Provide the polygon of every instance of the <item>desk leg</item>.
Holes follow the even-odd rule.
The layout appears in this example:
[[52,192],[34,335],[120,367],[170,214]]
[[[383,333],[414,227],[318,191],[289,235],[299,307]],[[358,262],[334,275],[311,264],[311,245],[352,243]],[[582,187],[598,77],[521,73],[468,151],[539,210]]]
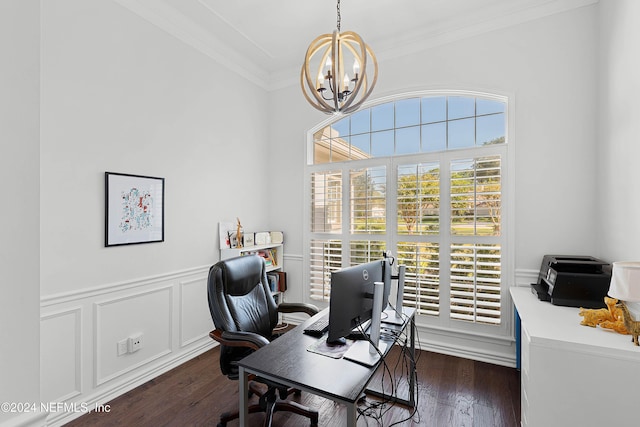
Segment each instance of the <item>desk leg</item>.
[[347,427],[356,427],[357,417],[357,402],[352,403],[354,404],[347,404]]
[[416,331],[415,320],[415,316],[411,318],[410,325],[410,360],[411,358],[410,367],[410,379],[409,384],[410,388],[409,397],[409,403],[410,407],[415,408],[415,399],[416,379],[417,371],[416,373],[415,352],[415,335]]
[[244,368],[240,366],[239,369],[239,424],[241,427],[247,425],[248,411],[248,374],[246,373]]

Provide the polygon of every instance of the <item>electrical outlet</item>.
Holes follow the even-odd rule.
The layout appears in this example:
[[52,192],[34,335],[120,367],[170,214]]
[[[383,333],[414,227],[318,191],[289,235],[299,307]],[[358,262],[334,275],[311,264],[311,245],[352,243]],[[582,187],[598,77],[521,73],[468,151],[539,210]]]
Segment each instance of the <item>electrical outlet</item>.
[[143,345],[143,336],[142,334],[139,334],[129,337],[128,342],[128,352],[131,353],[135,352],[141,349]]
[[125,339],[118,342],[117,343],[117,356],[121,356],[127,353],[128,353],[128,339]]

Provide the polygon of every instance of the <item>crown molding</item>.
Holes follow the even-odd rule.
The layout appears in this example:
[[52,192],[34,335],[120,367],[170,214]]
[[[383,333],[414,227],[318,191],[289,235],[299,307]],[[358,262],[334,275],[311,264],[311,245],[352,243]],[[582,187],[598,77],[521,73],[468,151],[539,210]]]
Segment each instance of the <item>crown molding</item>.
[[380,49],[386,60],[411,54],[423,50],[450,43],[456,41],[511,27],[575,9],[593,5],[600,0],[548,0],[548,1],[521,9],[512,9],[486,19],[477,20],[469,19],[465,22],[461,20],[451,20],[440,23],[437,27],[425,29],[421,31],[407,34],[393,40],[392,44],[381,45]]
[[175,9],[162,2],[139,0],[112,0],[125,8],[174,37],[204,54],[225,67],[264,89],[268,91],[268,73],[265,69],[244,56],[239,52],[232,50],[219,40],[197,27],[179,12]]
[[[145,0],[112,0],[171,35],[204,54],[225,67],[267,91],[276,90],[298,84],[300,71],[299,67],[282,69],[271,72],[245,55],[228,47],[221,41],[192,23],[176,9],[161,1]],[[494,31],[511,27],[553,15],[596,4],[600,0],[548,0],[523,9],[513,9],[505,11],[501,14],[479,21],[472,18],[463,19],[457,18],[440,22],[436,28],[430,27],[423,30],[401,34],[385,42],[376,41],[373,47],[379,62],[417,53],[428,49]],[[300,52],[300,57],[304,57],[304,52]],[[248,40],[257,46],[256,42]]]
[[[494,31],[504,29],[550,16],[593,5],[599,2],[599,0],[550,0],[544,3],[522,9],[510,11],[483,21],[471,22],[461,25],[460,21],[452,20],[443,22],[436,28],[429,28],[422,31],[400,35],[387,43],[374,42],[377,44],[372,47],[377,57],[379,63],[420,52],[429,49]],[[279,90],[299,83],[300,69],[289,69],[271,73],[269,83],[269,90]]]

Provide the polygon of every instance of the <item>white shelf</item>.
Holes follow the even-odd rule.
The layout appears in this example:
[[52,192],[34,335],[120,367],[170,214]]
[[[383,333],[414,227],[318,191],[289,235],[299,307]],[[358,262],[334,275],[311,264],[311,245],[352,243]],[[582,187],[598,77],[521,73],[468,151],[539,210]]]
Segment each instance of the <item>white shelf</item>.
[[240,248],[223,248],[222,251],[238,252],[239,253],[244,252],[248,252],[267,249],[272,248],[281,247],[283,246],[282,242],[277,244],[275,243],[273,244],[253,245]]
[[245,255],[250,253],[268,250],[275,250],[275,264],[267,266],[267,272],[282,269],[283,257],[283,244],[277,244],[269,244],[248,246],[241,248],[221,248],[221,258],[222,260]]

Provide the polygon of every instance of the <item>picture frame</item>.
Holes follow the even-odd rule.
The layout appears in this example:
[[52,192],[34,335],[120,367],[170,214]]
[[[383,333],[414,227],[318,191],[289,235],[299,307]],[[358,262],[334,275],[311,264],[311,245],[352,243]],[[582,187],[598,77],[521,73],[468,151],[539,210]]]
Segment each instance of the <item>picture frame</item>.
[[251,232],[245,232],[243,235],[243,246],[246,247],[250,247],[255,245],[255,241],[254,240],[255,234]]
[[105,247],[136,244],[160,242],[164,242],[164,205],[165,183],[164,178],[111,172],[105,172]]
[[271,242],[270,232],[256,232],[255,235],[254,239],[254,243],[255,245],[259,245],[270,244]]

